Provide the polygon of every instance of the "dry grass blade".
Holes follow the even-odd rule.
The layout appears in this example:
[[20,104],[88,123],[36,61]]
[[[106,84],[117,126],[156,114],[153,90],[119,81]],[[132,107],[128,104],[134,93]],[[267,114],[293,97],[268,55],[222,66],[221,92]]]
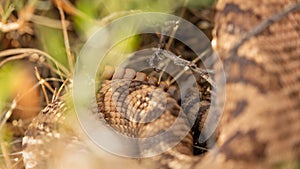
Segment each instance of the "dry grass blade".
[[[169,39],[167,43],[165,48],[168,50],[170,50],[171,45],[174,39],[173,37],[174,37],[179,27],[179,22],[178,20],[175,24],[175,25],[172,30],[171,35],[170,33]],[[182,19],[185,12],[186,12],[186,8],[188,1],[189,0],[185,0],[183,6],[183,8],[180,14],[180,16]],[[166,69],[168,64],[169,64],[170,60],[169,59],[167,60],[165,65],[166,65],[163,69],[162,73],[160,73],[158,81],[158,83],[160,83],[163,73],[163,71],[164,73]],[[162,37],[160,40],[162,41]],[[162,45],[160,44],[159,44],[160,46]],[[183,72],[180,73],[183,74]]]
[[159,49],[154,49],[156,48],[152,49],[155,51],[153,55],[151,57],[149,62],[150,66],[154,67],[154,60],[157,59],[161,60],[164,59],[164,60],[169,59],[174,62],[174,64],[182,67],[184,69],[178,73],[172,80],[170,83],[171,84],[172,84],[186,71],[190,69],[191,70],[194,72],[198,73],[201,77],[211,84],[215,89],[216,85],[211,76],[209,75],[215,72],[212,71],[214,70],[208,70],[199,68],[193,61],[189,61],[185,60],[174,54],[158,48]]
[[193,148],[194,147],[200,150],[209,151],[209,149],[204,147],[196,146],[194,144]]
[[0,53],[0,58],[3,57],[11,56],[12,55],[27,54],[27,56],[25,57],[31,56],[33,54],[38,54],[44,56],[55,64],[58,69],[58,71],[63,71],[57,73],[60,74],[65,77],[70,75],[70,73],[68,69],[58,62],[52,57],[48,54],[47,53],[37,49],[29,48],[20,48],[18,49],[11,49],[5,50],[1,52]]
[[70,47],[68,35],[67,31],[67,27],[65,21],[65,16],[63,10],[60,5],[60,3],[58,3],[58,9],[61,17],[61,21],[63,33],[64,39],[65,48],[68,60],[69,67],[72,73],[73,73],[74,69],[74,60],[70,50],[71,50]]
[[58,93],[55,93],[53,98],[54,100],[58,99],[62,91],[66,86],[69,81],[70,83],[70,79],[66,79],[60,87],[57,92]]
[[4,114],[1,118],[0,127],[0,131],[2,130],[4,125],[5,125],[7,121],[11,116],[13,112],[13,111],[16,107],[17,106],[17,102],[16,99],[14,99],[11,104],[9,110],[5,113]]
[[8,58],[3,60],[3,61],[0,62],[0,67],[1,67],[7,63],[11,61],[22,59],[28,57],[28,55],[26,54],[17,54],[19,55],[12,56]]
[[10,160],[7,146],[5,143],[6,142],[2,142],[1,144],[1,148],[5,162],[6,166],[6,168],[10,169],[14,168],[12,166],[12,164]]
[[69,74],[65,74],[63,73],[59,70],[58,70],[50,64],[44,62],[40,63],[47,68],[48,68],[55,73],[60,76],[61,79],[66,78],[68,78],[66,77],[70,75]]
[[41,85],[42,90],[44,94],[45,100],[46,98],[46,103],[49,104],[50,103],[49,100],[48,95],[45,88],[44,83],[44,81],[41,77],[39,72],[38,71],[37,67],[35,67],[35,74],[40,83]]
[[[43,85],[44,86],[43,93],[45,97],[45,98],[48,98],[45,86],[46,88],[47,86],[47,88],[54,96],[55,92],[55,88],[54,90],[52,86],[51,88],[51,85],[47,82],[52,82],[56,81],[57,82],[61,82],[66,83],[66,81],[68,82],[69,80],[66,80],[64,81],[60,79],[54,78],[50,78],[42,79],[40,76],[39,82],[36,84],[25,93],[24,94],[17,97],[14,99],[17,101],[21,99],[27,94],[32,91],[36,88],[41,85],[43,89]],[[47,99],[45,100],[48,101],[50,104],[49,99]]]
[[[19,159],[18,157],[18,161],[13,164],[12,169],[17,168],[18,165],[20,165],[20,163],[23,163],[23,159],[22,155]],[[22,154],[22,152],[18,152],[21,154]],[[12,154],[12,153],[11,152],[11,154]],[[18,155],[19,155],[19,154],[18,153]]]

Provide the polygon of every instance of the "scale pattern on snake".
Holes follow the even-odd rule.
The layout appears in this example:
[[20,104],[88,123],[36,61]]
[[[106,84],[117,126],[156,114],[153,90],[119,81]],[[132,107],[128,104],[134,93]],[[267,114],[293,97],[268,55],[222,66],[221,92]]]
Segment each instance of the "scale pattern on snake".
[[[178,87],[174,85],[169,86],[166,82],[158,82],[157,78],[153,76],[148,76],[142,72],[136,72],[132,69],[117,69],[116,71],[110,67],[105,67],[108,69],[101,74],[104,78],[99,91],[96,95],[98,106],[94,112],[100,119],[104,119],[108,125],[124,135],[137,138],[146,138],[154,136],[167,131],[177,120],[177,125],[176,130],[168,131],[166,137],[161,140],[155,140],[157,143],[149,143],[143,142],[144,147],[139,147],[139,150],[130,150],[139,152],[141,156],[146,156],[154,154],[161,149],[168,149],[170,144],[177,144],[175,147],[160,155],[152,159],[161,167],[166,168],[176,168],[183,161],[193,156],[193,149],[194,141],[190,128],[189,119],[178,104]],[[63,101],[57,100],[47,106],[33,122],[29,127],[23,140],[24,150],[24,160],[27,168],[42,168],[49,165],[46,157],[50,156],[54,156],[55,153],[44,147],[54,143],[61,137],[60,126],[64,122],[59,122],[61,117],[67,108]],[[206,114],[210,104],[205,100],[199,103],[203,105],[199,113],[199,121],[200,129],[204,120],[200,118]],[[184,137],[177,145],[179,135],[184,135]],[[72,142],[70,139],[65,142]],[[189,107],[194,109],[194,106]]]

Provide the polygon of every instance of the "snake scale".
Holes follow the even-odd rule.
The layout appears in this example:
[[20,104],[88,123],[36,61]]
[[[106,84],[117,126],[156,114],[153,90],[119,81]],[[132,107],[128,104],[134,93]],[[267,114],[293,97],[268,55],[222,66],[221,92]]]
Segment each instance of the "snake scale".
[[[252,31],[255,25],[259,25],[270,17],[300,2],[296,0],[269,0],[265,1],[219,0],[216,6],[217,11],[215,19],[214,38],[214,46],[223,62],[227,77],[225,110],[217,132],[218,138],[215,146],[203,155],[199,156],[193,156],[193,142],[192,133],[188,134],[177,146],[154,158],[157,168],[221,168],[226,169],[235,168],[240,169],[254,168],[258,169],[273,168],[298,168],[300,159],[300,71],[300,12],[296,10],[289,12],[276,21],[271,20],[263,30],[248,37],[240,44],[241,40],[248,33]],[[146,137],[161,132],[173,122],[176,117],[182,119],[182,127],[186,126],[186,116],[177,116],[181,109],[172,93],[167,93],[168,86],[157,85],[154,80],[137,72],[121,75],[115,80],[108,80],[104,82],[98,96],[98,113],[104,115],[104,117],[116,130],[133,137]],[[42,147],[43,143],[38,140],[51,143],[53,138],[60,139],[61,133],[54,129],[58,128],[58,122],[66,109],[65,102],[58,100],[47,106],[31,124],[24,139],[25,150],[24,159],[27,168],[40,168],[45,165],[47,159],[38,160],[39,155],[50,154],[50,150]],[[126,120],[119,113],[124,113],[133,119],[142,119],[141,113],[147,112],[150,118],[155,109],[148,106],[152,103],[160,104],[158,95],[153,92],[151,96],[146,93],[157,91],[165,95],[167,99],[166,103],[167,107],[158,119],[144,124],[140,124]],[[119,111],[110,104],[114,94],[110,89],[114,82],[129,85],[130,95],[125,95],[132,107]],[[147,153],[156,147],[147,147],[145,152],[139,153]],[[170,140],[159,140],[163,142],[172,142],[171,137]],[[225,101],[220,99],[216,101],[220,103]],[[120,91],[117,98],[122,98]],[[70,139],[65,142],[75,142]],[[217,75],[214,81],[218,81]],[[129,109],[134,111],[128,113]],[[41,154],[40,148],[44,150]]]
[[[154,143],[143,144],[146,146],[141,148],[140,155],[150,155],[157,152],[162,147],[167,146],[172,143],[177,145],[170,150],[158,157],[152,159],[160,164],[164,168],[173,168],[179,165],[180,161],[184,161],[193,155],[193,145],[194,141],[191,131],[186,135],[185,131],[190,131],[188,117],[184,114],[182,109],[178,104],[178,87],[174,85],[169,86],[166,82],[159,82],[155,76],[148,76],[142,72],[136,72],[132,69],[124,69],[120,68],[115,70],[110,67],[106,67],[109,69],[102,74],[104,78],[96,97],[98,106],[94,112],[100,119],[104,119],[108,125],[117,131],[129,137],[145,138],[154,136],[167,130],[176,120],[178,126],[175,131],[167,132],[167,139],[161,140],[154,140],[158,143]],[[66,104],[61,100],[57,100],[48,105],[32,123],[29,127],[23,140],[23,145],[26,147],[24,153],[24,158],[27,168],[42,168],[48,165],[47,159],[43,157],[53,155],[53,150],[45,149],[45,145],[55,144],[57,140],[61,139],[62,131],[59,132],[60,125],[63,125],[63,114],[67,108]],[[177,144],[178,137],[182,132],[186,136]],[[201,111],[202,115],[206,113],[207,108]],[[72,139],[66,140],[66,144],[70,144]],[[207,105],[207,101],[203,101],[202,105]],[[200,118],[199,125],[203,125]],[[161,114],[156,113],[161,111]]]

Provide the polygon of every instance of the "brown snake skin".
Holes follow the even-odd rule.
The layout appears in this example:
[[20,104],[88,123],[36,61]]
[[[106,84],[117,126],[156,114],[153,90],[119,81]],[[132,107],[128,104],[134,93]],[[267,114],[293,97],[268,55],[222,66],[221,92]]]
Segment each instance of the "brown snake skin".
[[[212,168],[298,168],[300,157],[300,127],[299,123],[300,117],[300,29],[300,11],[292,12],[278,21],[271,24],[261,32],[256,35],[251,37],[239,47],[236,54],[230,53],[234,45],[242,38],[244,34],[252,30],[256,26],[269,17],[299,2],[294,0],[243,1],[239,0],[223,0],[218,2],[217,7],[217,14],[215,18],[215,28],[214,33],[216,44],[216,48],[224,64],[227,77],[226,95],[227,95],[226,103],[220,127],[218,143],[219,151],[218,155],[214,157],[210,153],[203,161],[215,160],[210,164],[205,164]],[[206,165],[199,163],[199,168]]]
[[[174,148],[154,158],[157,164],[156,168],[198,168],[235,169],[296,168],[300,167],[300,85],[300,11],[290,12],[279,20],[273,23],[272,22],[262,31],[248,38],[244,43],[240,45],[235,53],[232,49],[242,38],[246,34],[269,17],[275,14],[300,1],[294,0],[255,0],[251,1],[233,0],[220,0],[216,5],[217,12],[215,20],[214,39],[216,49],[223,62],[227,76],[226,95],[226,103],[222,119],[219,126],[217,143],[214,147],[202,156],[193,156],[192,151],[193,141],[190,133]],[[150,81],[142,74],[138,76],[134,73],[128,77],[120,76],[118,83],[129,83],[131,96],[139,94],[141,99],[129,116],[137,119],[141,118],[138,113],[147,108],[150,115],[153,110],[147,107],[152,98],[147,98],[147,93],[159,88],[160,91],[166,95],[168,108],[164,111],[163,116],[148,124],[138,124],[127,120],[121,117],[114,107],[110,104],[114,94],[110,91],[113,81],[105,81],[98,95],[99,113],[103,113],[106,120],[117,130],[131,136],[149,136],[157,133],[170,125],[181,109],[177,104],[172,95],[164,91],[164,87],[160,87]],[[61,101],[57,101],[48,106],[30,126],[24,139],[25,153],[35,152],[33,149],[44,149],[30,142],[30,138],[49,137],[46,133],[57,126],[54,118],[49,121],[43,118],[43,112],[49,113],[53,112],[54,117],[64,112],[56,110],[55,106],[65,109]],[[32,162],[34,157],[27,157],[25,154],[24,159],[25,163]],[[186,117],[181,117],[183,127],[186,122]],[[134,97],[127,101],[137,102]],[[143,82],[133,80],[140,77]],[[145,150],[156,150],[154,147]],[[121,126],[129,126],[126,130]],[[225,100],[217,100],[221,103]],[[218,81],[217,75],[214,80]],[[45,125],[50,127],[44,129]],[[42,168],[38,166],[31,168]],[[139,153],[149,153],[145,151]],[[156,102],[154,97],[152,101]]]
[[[139,72],[135,74],[133,70],[127,69],[115,72],[113,81],[110,76],[106,76],[109,80],[104,81],[97,96],[98,100],[98,113],[103,115],[108,124],[118,131],[126,135],[133,137],[145,138],[154,136],[162,132],[165,132],[176,120],[180,121],[178,129],[173,132],[168,132],[168,140],[155,140],[158,144],[151,144],[145,147],[141,147],[140,154],[145,155],[155,152],[157,148],[176,141],[176,133],[184,132],[184,128],[188,126],[187,117],[183,114],[178,114],[182,110],[175,99],[169,93],[165,92],[169,87],[163,82],[158,85],[157,83],[157,79],[153,77],[147,77],[146,74]],[[181,156],[193,156],[193,138],[190,132],[189,134],[182,139],[180,143],[175,146],[171,151],[172,151]],[[167,152],[160,156],[165,157],[170,157],[168,158],[157,158],[160,165],[165,166],[164,168],[171,168],[170,165],[172,161],[181,161],[178,155],[171,155]],[[156,118],[157,112],[163,112],[160,116]]]
[[[181,163],[185,163],[185,167],[194,163],[188,164],[186,160],[193,160],[193,138],[190,132],[177,144],[177,135],[181,133],[190,130],[188,127],[188,119],[176,101],[176,86],[169,86],[164,82],[158,83],[156,78],[152,76],[148,76],[144,73],[135,71],[131,69],[118,69],[114,72],[110,67],[103,74],[104,80],[101,84],[100,90],[97,95],[98,108],[95,113],[98,114],[100,119],[104,118],[108,125],[112,127],[117,131],[129,137],[145,138],[154,136],[165,131],[177,120],[178,126],[175,131],[166,133],[168,139],[160,140],[154,140],[158,143],[147,144],[143,147],[140,147],[140,155],[149,155],[155,153],[160,148],[166,146],[175,142],[177,145],[170,150],[158,156],[150,159],[161,168],[181,168]],[[61,136],[64,135],[63,131],[59,131],[63,123],[62,114],[67,110],[66,105],[62,100],[58,100],[48,105],[32,123],[29,127],[23,140],[23,145],[26,147],[24,151],[24,161],[29,166],[34,166],[26,168],[42,168],[46,167],[51,168],[51,164],[47,160],[46,156],[55,156],[53,150],[45,148],[45,145],[56,144],[57,141],[62,140]],[[63,141],[63,145],[74,144],[72,138]],[[156,117],[158,112],[163,113],[158,117]]]

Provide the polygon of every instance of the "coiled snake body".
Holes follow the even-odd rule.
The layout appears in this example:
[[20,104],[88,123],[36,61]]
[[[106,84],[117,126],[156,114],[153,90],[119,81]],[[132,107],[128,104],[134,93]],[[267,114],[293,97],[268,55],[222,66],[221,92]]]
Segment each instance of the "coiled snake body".
[[[98,113],[105,118],[109,125],[116,129],[118,131],[126,135],[133,137],[146,138],[154,136],[164,132],[174,124],[176,120],[179,121],[177,130],[167,133],[167,139],[161,140],[155,140],[156,142],[140,148],[142,155],[147,155],[153,153],[162,146],[166,146],[174,142],[176,143],[178,135],[185,131],[189,130],[188,125],[188,120],[185,114],[182,113],[182,109],[178,104],[176,100],[172,95],[175,92],[171,90],[167,93],[168,85],[162,81],[158,86],[157,79],[153,77],[148,77],[143,73],[139,72],[135,74],[133,70],[125,69],[124,72],[131,72],[131,74],[127,73],[120,76],[120,71],[114,74],[115,78],[104,81],[100,90],[97,96],[98,100]],[[173,148],[178,154],[189,156],[193,156],[193,138],[190,132],[181,141],[178,145]],[[172,159],[160,159],[160,164],[168,166],[168,164]],[[177,158],[176,156],[172,156],[172,158]]]
[[[215,22],[214,38],[215,46],[224,64],[227,75],[227,85],[226,89],[227,97],[223,116],[218,131],[219,135],[216,145],[202,157],[194,156],[192,152],[193,140],[191,134],[187,135],[181,142],[172,149],[155,158],[160,168],[221,168],[225,169],[236,168],[246,169],[251,168],[263,169],[268,168],[299,168],[300,146],[300,127],[299,123],[300,117],[299,93],[300,89],[300,28],[300,15],[299,8],[292,8],[299,6],[300,1],[294,0],[245,1],[235,0],[220,0],[217,5],[217,12]],[[182,118],[182,127],[186,122],[186,117],[176,117],[181,110],[176,101],[171,95],[164,91],[163,87],[159,89],[167,98],[167,107],[160,118],[151,122],[142,124],[130,122],[123,118],[122,113],[135,120],[142,120],[141,114],[145,108],[151,117],[152,109],[148,107],[151,101],[156,102],[145,91],[154,91],[160,87],[144,79],[144,83],[133,79],[138,76],[134,75],[129,78],[121,80],[116,79],[115,82],[128,84],[131,96],[139,94],[139,102],[133,97],[128,97],[128,103],[133,102],[137,103],[120,111],[112,108],[110,102],[119,103],[111,91],[112,81],[105,81],[98,96],[99,113],[103,113],[104,117],[117,131],[124,131],[128,135],[135,137],[146,137],[164,130],[176,118]],[[27,147],[28,154],[38,147],[28,138],[48,137],[55,121],[40,118],[36,119],[28,130],[24,143]],[[48,112],[53,106],[64,107],[61,102],[57,101],[46,108],[43,112]],[[25,154],[24,158],[26,163],[33,159]],[[265,24],[257,27],[253,32],[253,25]],[[132,113],[126,115],[128,109],[134,109]],[[280,12],[284,12],[276,17],[270,18]],[[116,96],[122,99],[122,92]],[[148,153],[152,148],[146,149],[144,153]],[[38,127],[45,125],[49,128]],[[262,22],[269,19],[267,23]],[[219,103],[225,100],[218,100]],[[219,77],[215,77],[217,82]],[[56,117],[57,113],[52,114]],[[125,128],[121,126],[130,126]],[[168,142],[173,140],[164,140]]]
[[[152,76],[148,76],[144,73],[135,71],[131,69],[118,69],[114,74],[110,71],[103,73],[105,78],[97,95],[98,109],[94,112],[100,118],[105,120],[107,124],[122,134],[130,137],[143,138],[151,137],[167,131],[167,129],[171,127],[176,120],[177,124],[176,130],[169,131],[164,139],[158,140],[157,138],[154,143],[142,144],[145,146],[140,148],[140,152],[141,156],[156,154],[162,147],[169,151],[159,155],[164,158],[154,158],[162,168],[178,168],[175,166],[180,166],[180,161],[192,160],[193,154],[193,147],[194,141],[191,132],[185,133],[190,130],[187,116],[182,112],[182,108],[179,106],[175,96],[177,91],[176,86],[169,86],[164,82],[158,83],[156,78]],[[58,100],[47,106],[40,115],[33,122],[26,133],[26,137],[22,140],[26,148],[24,151],[25,154],[24,159],[27,166],[33,166],[28,168],[40,168],[47,165],[47,159],[43,159],[44,154],[54,154],[42,147],[46,144],[51,144],[58,133],[59,123],[59,119],[66,108],[65,104],[60,100]],[[177,145],[178,137],[183,134],[183,138]],[[177,144],[170,150],[169,144]],[[41,150],[45,149],[42,155]],[[37,142],[41,142],[40,146]]]

